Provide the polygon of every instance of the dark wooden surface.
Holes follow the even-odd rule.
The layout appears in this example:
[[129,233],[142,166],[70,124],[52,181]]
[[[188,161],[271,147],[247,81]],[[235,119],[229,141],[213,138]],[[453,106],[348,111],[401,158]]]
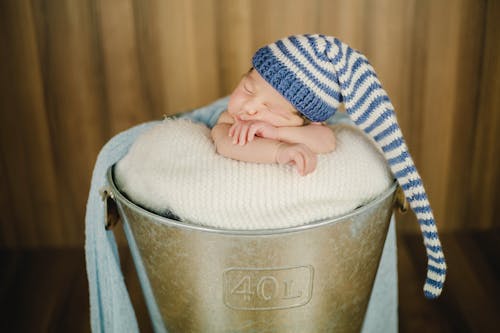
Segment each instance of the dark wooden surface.
[[[421,290],[425,273],[425,258],[420,237],[412,235],[398,235],[399,295],[399,322],[400,332],[493,332],[498,329],[500,312],[500,229],[488,232],[458,233],[443,234],[441,238],[448,259],[449,271],[446,287],[443,294],[439,299],[431,301],[424,298]],[[45,249],[47,250],[0,251],[0,298],[1,310],[0,332],[90,332],[87,284],[83,249]],[[126,250],[122,254],[123,269],[140,324],[142,332],[151,332],[151,327],[130,256]]]

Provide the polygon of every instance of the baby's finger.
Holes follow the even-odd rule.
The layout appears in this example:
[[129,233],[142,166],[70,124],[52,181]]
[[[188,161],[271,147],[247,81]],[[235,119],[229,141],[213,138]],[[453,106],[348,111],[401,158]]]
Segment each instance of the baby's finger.
[[311,152],[308,152],[307,156],[306,160],[307,159],[305,167],[304,175],[306,175],[314,171],[316,167],[317,163],[317,158],[315,154]]
[[239,124],[240,123],[236,122],[232,124],[228,132],[228,135],[232,137],[233,137],[235,132],[236,128]]
[[301,153],[297,151],[298,152],[294,152],[293,160],[294,160],[297,170],[300,175],[304,175],[305,169],[305,162],[304,157]]
[[237,144],[238,142],[239,132],[240,134],[241,128],[241,124],[239,123],[237,123],[233,125],[234,128],[231,135],[232,137],[232,142],[233,144]]
[[248,125],[242,125],[239,135],[239,144],[242,145],[246,144],[247,137],[248,131]]
[[262,125],[262,124],[257,123],[253,123],[250,127],[247,138],[248,138],[248,141],[252,141],[256,135],[259,130],[261,129]]

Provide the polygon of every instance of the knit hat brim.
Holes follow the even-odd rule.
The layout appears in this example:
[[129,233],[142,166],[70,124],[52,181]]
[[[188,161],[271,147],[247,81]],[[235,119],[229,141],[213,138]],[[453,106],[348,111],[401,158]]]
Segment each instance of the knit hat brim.
[[[336,112],[336,108],[329,105],[322,99],[310,88],[311,84],[305,82],[280,59],[280,55],[268,45],[258,50],[254,55],[252,60],[253,68],[276,90],[294,106],[297,111],[313,122],[321,122],[327,120]],[[275,44],[278,48],[278,43]]]

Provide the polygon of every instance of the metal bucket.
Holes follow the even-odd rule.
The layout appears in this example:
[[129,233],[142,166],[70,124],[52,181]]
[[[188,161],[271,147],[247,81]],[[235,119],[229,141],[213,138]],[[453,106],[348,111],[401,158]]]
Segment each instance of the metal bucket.
[[[377,270],[397,193],[395,185],[370,203],[346,215],[301,226],[282,229],[248,231],[224,230],[180,222],[151,213],[128,200],[117,188],[110,168],[108,178],[111,187],[107,191],[107,206],[117,204],[119,216],[131,231],[165,326],[169,333],[183,332],[246,332],[306,332],[360,332]],[[108,219],[117,220],[112,208],[108,208]]]

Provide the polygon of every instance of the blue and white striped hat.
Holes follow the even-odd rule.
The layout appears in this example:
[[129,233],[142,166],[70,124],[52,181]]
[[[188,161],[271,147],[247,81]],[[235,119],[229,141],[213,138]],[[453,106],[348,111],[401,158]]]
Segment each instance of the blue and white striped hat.
[[424,294],[429,298],[435,298],[441,294],[446,274],[446,265],[432,211],[420,176],[409,153],[395,115],[393,105],[366,57],[336,38],[322,35],[297,35],[285,38],[259,49],[252,58],[253,66],[260,75],[289,101],[297,110],[311,121],[320,122],[327,120],[335,113],[339,105],[343,102],[346,110],[353,122],[372,138],[382,150],[393,174],[399,183],[412,209],[416,215],[421,228],[428,259],[427,278],[424,287]]

